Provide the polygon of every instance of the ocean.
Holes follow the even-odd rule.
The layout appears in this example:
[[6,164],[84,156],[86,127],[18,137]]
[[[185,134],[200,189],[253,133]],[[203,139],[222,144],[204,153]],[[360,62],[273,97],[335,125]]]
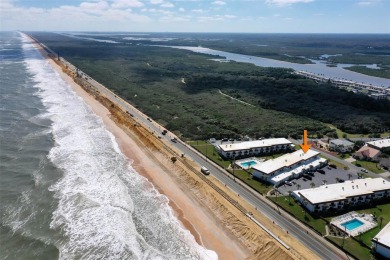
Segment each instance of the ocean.
[[121,153],[113,135],[107,131],[102,121],[72,90],[33,47],[32,43],[21,34],[14,32],[3,32],[0,38],[0,188],[1,234],[0,259],[217,259],[216,253],[198,245],[189,231],[183,228],[168,204],[168,198],[161,194],[143,177],[132,168],[132,162]]

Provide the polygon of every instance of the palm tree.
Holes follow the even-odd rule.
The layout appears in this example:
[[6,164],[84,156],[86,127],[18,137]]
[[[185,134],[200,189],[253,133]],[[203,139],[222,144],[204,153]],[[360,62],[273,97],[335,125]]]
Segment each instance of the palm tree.
[[381,230],[383,219],[382,215],[379,219],[380,219],[380,228]]
[[291,205],[291,201],[290,203],[292,191],[288,191],[289,197],[289,205]]
[[298,184],[296,185],[298,190],[299,190],[301,186],[302,185]]
[[350,173],[349,172],[348,176],[349,181],[351,179],[353,175]]
[[310,184],[313,189],[315,187],[315,183],[313,182]]

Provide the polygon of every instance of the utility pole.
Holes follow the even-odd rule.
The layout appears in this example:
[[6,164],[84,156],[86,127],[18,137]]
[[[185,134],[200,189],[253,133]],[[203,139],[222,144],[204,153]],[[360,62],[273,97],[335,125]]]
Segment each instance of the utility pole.
[[235,166],[236,168],[235,163],[235,157],[234,155],[233,166],[233,178],[235,182]]

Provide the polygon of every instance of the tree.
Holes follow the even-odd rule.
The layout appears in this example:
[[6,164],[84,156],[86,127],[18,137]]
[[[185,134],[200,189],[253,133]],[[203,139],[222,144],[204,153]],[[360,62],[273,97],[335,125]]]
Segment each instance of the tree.
[[291,198],[292,191],[288,191],[289,197],[289,205],[291,205],[291,200],[290,202]]
[[313,189],[315,187],[315,183],[314,182],[310,182],[312,183],[310,184]]
[[301,186],[302,185],[298,184],[296,185],[298,190],[299,190]]
[[351,179],[353,175],[350,173],[349,172],[348,176],[349,181]]
[[380,219],[380,230],[382,227],[383,217],[382,216],[378,219]]

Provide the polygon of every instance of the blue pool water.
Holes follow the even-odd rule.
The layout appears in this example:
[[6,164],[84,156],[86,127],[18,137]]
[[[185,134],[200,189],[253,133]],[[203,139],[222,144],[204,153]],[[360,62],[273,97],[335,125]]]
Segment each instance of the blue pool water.
[[258,164],[254,161],[249,161],[241,163],[240,162],[241,166],[248,168],[253,165]]
[[357,219],[353,219],[353,220],[348,221],[341,224],[341,226],[346,227],[346,229],[350,231],[354,229],[363,225],[364,225],[364,223]]

